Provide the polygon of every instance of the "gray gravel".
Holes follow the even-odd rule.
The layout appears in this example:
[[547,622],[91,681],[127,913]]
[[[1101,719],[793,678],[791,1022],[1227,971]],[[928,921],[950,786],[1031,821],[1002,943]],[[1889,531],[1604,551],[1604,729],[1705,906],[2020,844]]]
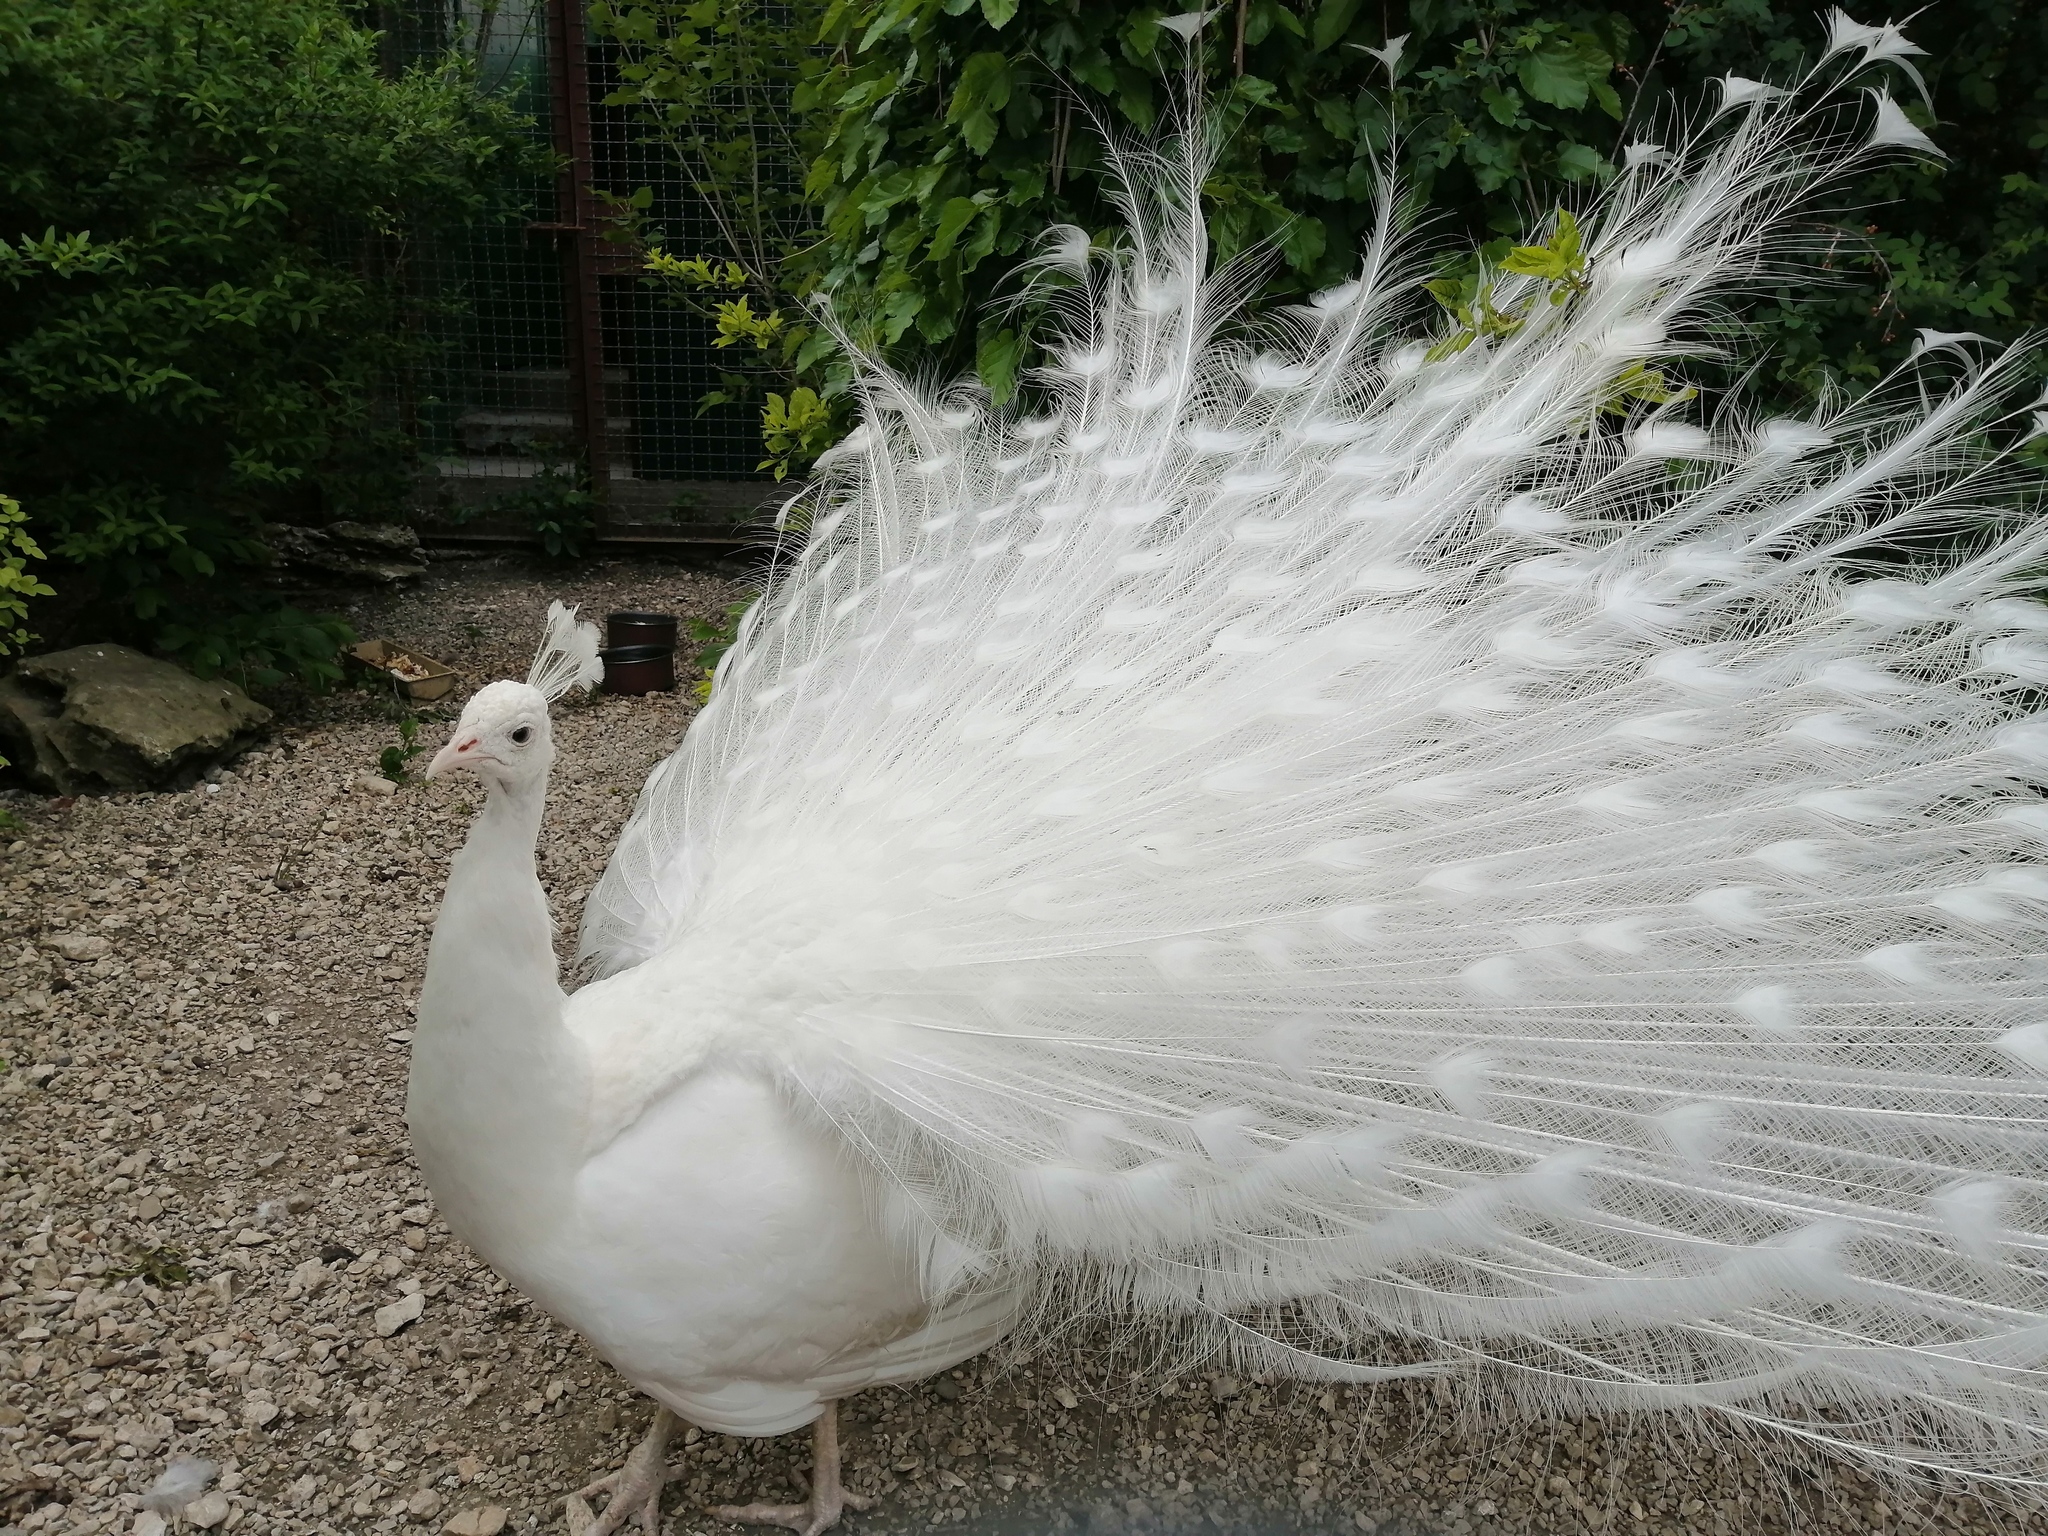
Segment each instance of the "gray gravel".
[[[401,1110],[410,1019],[446,859],[463,837],[472,790],[450,783],[377,794],[357,785],[397,732],[368,695],[344,692],[291,710],[268,746],[191,794],[9,804],[22,824],[0,843],[0,1412],[0,1533],[157,1532],[142,1496],[174,1455],[215,1462],[217,1484],[183,1512],[187,1527],[268,1533],[560,1531],[563,1493],[622,1458],[651,1411],[609,1369],[485,1270],[438,1221],[406,1149]],[[1207,1377],[1146,1389],[1114,1351],[1076,1349],[1070,1356],[965,1368],[914,1389],[871,1392],[849,1405],[845,1434],[852,1485],[884,1497],[850,1532],[971,1531],[1611,1532],[1627,1536],[2048,1531],[2039,1513],[1881,1484],[1783,1441],[1678,1434],[1660,1421],[1499,1422],[1450,1382],[1342,1390]],[[547,598],[709,615],[733,597],[726,582],[676,567],[608,563],[556,575],[500,561],[444,562],[412,592],[363,604],[355,623],[462,668],[468,686],[522,672]],[[679,696],[565,706],[558,725],[560,764],[542,849],[544,877],[565,920],[596,877],[645,771],[678,741],[689,707]],[[691,1431],[667,1505],[677,1534],[717,1531],[699,1505],[796,1494],[806,1437],[753,1442]]]

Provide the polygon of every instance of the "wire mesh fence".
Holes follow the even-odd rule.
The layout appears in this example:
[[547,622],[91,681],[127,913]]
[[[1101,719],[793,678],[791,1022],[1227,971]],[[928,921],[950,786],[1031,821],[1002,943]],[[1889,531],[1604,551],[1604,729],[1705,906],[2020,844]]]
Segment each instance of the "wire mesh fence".
[[756,408],[699,405],[722,373],[710,324],[646,276],[607,199],[649,191],[638,232],[683,253],[715,248],[716,231],[671,148],[607,98],[618,86],[613,50],[586,36],[580,0],[402,0],[380,18],[393,68],[459,51],[473,61],[480,87],[500,95],[533,125],[534,138],[559,158],[559,175],[527,177],[511,187],[503,214],[436,238],[414,263],[437,337],[433,363],[409,383],[407,405],[426,462],[415,507],[424,532],[448,539],[526,538],[549,526],[618,542],[742,538],[775,495],[774,481],[756,468],[762,456]]

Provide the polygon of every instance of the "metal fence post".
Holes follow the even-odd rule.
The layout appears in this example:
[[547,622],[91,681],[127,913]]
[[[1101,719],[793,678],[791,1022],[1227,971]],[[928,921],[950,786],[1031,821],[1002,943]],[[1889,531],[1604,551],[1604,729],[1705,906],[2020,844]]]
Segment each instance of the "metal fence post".
[[556,221],[532,226],[552,233],[561,257],[566,358],[573,429],[587,466],[590,490],[598,503],[598,533],[607,533],[611,472],[598,246],[601,215],[592,187],[594,174],[589,69],[582,0],[548,0],[548,62],[554,146],[565,162],[557,178]]

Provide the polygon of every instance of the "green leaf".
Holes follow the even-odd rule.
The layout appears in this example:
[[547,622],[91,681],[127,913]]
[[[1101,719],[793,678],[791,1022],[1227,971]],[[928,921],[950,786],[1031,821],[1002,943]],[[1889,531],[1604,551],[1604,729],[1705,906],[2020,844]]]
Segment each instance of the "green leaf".
[[1468,301],[1468,285],[1457,280],[1445,278],[1425,281],[1422,285],[1444,308],[1455,310],[1458,306]]
[[991,27],[1000,30],[1016,15],[1020,0],[981,0],[981,9],[984,17]]
[[948,200],[942,208],[940,218],[927,250],[928,259],[935,262],[944,260],[952,254],[957,237],[979,212],[980,208],[970,197],[956,197]]
[[1518,66],[1517,77],[1530,96],[1549,105],[1574,111],[1586,105],[1593,82],[1606,74],[1604,55],[1598,66],[1577,47],[1568,44],[1552,43],[1529,55]]
[[1007,327],[994,331],[984,331],[978,340],[976,352],[976,372],[982,383],[989,389],[996,405],[1006,404],[1017,393],[1018,375],[1025,350],[1025,340],[1013,329]]
[[1569,144],[1559,151],[1557,161],[1560,172],[1568,181],[1579,182],[1601,175],[1607,163],[1597,150],[1583,144]]
[[1001,53],[983,52],[972,56],[965,63],[947,114],[948,121],[958,124],[963,138],[978,156],[986,155],[994,144],[999,127],[996,115],[1008,104],[1012,92],[1009,61]]
[[1359,11],[1362,0],[1325,0],[1317,9],[1311,33],[1311,47],[1317,52],[1324,52],[1347,34]]

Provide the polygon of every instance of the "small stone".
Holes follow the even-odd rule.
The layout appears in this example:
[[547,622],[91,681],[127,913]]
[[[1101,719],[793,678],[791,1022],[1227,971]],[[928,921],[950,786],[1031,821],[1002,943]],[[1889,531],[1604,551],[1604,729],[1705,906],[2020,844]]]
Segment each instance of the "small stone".
[[153,1511],[138,1511],[129,1536],[164,1536],[168,1528],[163,1516]]
[[425,1519],[432,1516],[441,1508],[443,1501],[441,1495],[435,1490],[429,1487],[416,1490],[406,1501],[407,1512],[412,1516],[419,1519]]
[[461,1511],[444,1525],[443,1530],[446,1536],[498,1536],[507,1523],[508,1512],[503,1506],[483,1505]]
[[277,1404],[269,1400],[255,1399],[244,1403],[241,1413],[242,1422],[251,1427],[260,1429],[266,1427],[280,1416],[281,1410]]
[[379,1337],[388,1338],[419,1319],[423,1313],[426,1299],[422,1293],[415,1292],[376,1310],[374,1316],[374,1329]]
[[255,1246],[270,1243],[270,1235],[253,1228],[243,1228],[236,1236],[234,1240],[236,1244],[243,1246]]
[[168,1430],[136,1420],[124,1420],[117,1426],[114,1438],[117,1443],[131,1447],[137,1453],[145,1456],[154,1454],[162,1445],[167,1436]]
[[211,1529],[223,1523],[231,1512],[228,1494],[216,1488],[184,1508],[182,1519],[197,1529]]
[[299,1296],[312,1296],[325,1285],[331,1277],[331,1270],[318,1258],[308,1258],[293,1269],[289,1288]]
[[375,796],[389,796],[395,794],[397,786],[393,781],[378,775],[363,775],[356,779],[353,786],[357,791]]
[[161,1201],[152,1195],[139,1200],[134,1209],[137,1219],[144,1222],[151,1222],[161,1216],[164,1208]]
[[377,1437],[371,1429],[363,1427],[352,1432],[348,1439],[349,1447],[360,1454],[366,1454],[374,1450],[377,1442]]
[[1053,1395],[1062,1407],[1071,1410],[1078,1406],[1078,1397],[1072,1390],[1064,1385],[1058,1385],[1053,1390]]
[[101,936],[75,932],[67,932],[55,935],[45,941],[47,946],[69,960],[82,963],[97,960],[111,954],[113,947],[111,941]]

